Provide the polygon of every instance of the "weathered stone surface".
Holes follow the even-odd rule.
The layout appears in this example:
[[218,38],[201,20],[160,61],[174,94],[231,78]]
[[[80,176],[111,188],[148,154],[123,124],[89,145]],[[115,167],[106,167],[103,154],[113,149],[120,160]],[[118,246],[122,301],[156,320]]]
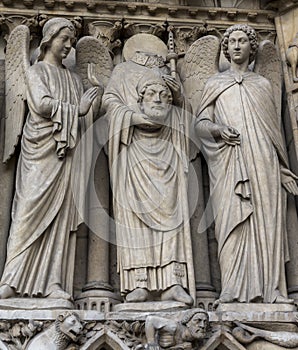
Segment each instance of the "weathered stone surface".
[[[298,32],[297,23],[297,4],[294,0],[278,1],[192,1],[172,0],[159,3],[150,0],[141,2],[113,1],[15,0],[3,0],[0,6],[0,56],[4,63],[0,76],[4,75],[5,46],[10,32],[21,23],[30,29],[30,53],[33,63],[41,37],[41,29],[46,21],[53,16],[70,19],[75,23],[79,36],[91,35],[102,43],[109,55],[98,54],[90,47],[95,56],[101,56],[103,61],[113,61],[115,67],[135,50],[127,49],[137,33],[142,39],[143,47],[148,48],[150,43],[152,54],[160,53],[159,44],[164,49],[163,57],[167,57],[168,51],[166,47],[169,29],[174,35],[175,50],[178,55],[178,71],[190,56],[188,50],[196,40],[211,34],[220,39],[228,26],[235,23],[247,23],[256,29],[259,39],[268,39],[273,43],[278,35],[278,49],[281,57],[286,90],[283,106],[282,120],[291,169],[297,173],[297,93],[295,85],[295,60],[287,63],[286,52]],[[65,268],[71,284],[75,264],[74,303],[60,299],[29,298],[0,300],[0,349],[25,350],[29,343],[51,327],[64,308],[79,308],[78,313],[84,327],[80,339],[70,345],[70,349],[98,350],[125,349],[142,350],[147,344],[145,328],[146,318],[162,319],[161,323],[154,321],[154,327],[170,327],[170,338],[173,329],[183,329],[179,323],[186,304],[173,302],[122,303],[117,266],[112,198],[109,186],[110,176],[107,165],[108,147],[104,141],[105,153],[94,168],[95,186],[90,190],[91,196],[101,198],[89,212],[90,216],[77,234],[76,261]],[[209,310],[209,327],[206,338],[196,344],[183,344],[186,348],[202,350],[241,350],[246,349],[265,350],[297,348],[293,342],[298,334],[296,305],[290,304],[222,303],[213,312],[213,304],[222,290],[218,261],[218,246],[211,221],[207,221],[210,226],[199,236],[198,227],[209,199],[209,175],[206,170],[204,160],[202,175],[200,161],[202,157],[192,154],[192,164],[197,172],[195,181],[190,183],[190,199],[197,190],[197,180],[200,195],[191,220],[191,242],[194,253],[194,279],[196,304]],[[4,266],[8,231],[11,223],[10,215],[15,181],[14,176],[20,148],[18,144],[14,157],[0,168],[0,189],[2,201],[0,205],[1,248],[0,265]],[[298,300],[297,210],[294,197],[290,195],[288,199],[287,226],[290,261],[287,265],[286,280],[290,297]],[[210,59],[209,52],[205,50],[192,56],[192,66],[188,73],[192,76],[196,75],[195,61],[206,71]],[[9,79],[2,76],[1,95],[1,156],[5,140],[4,134],[7,115],[4,111],[5,100],[4,81]],[[163,343],[164,335],[155,329],[156,343],[153,349],[169,344],[169,340]],[[63,60],[69,69],[75,69],[75,51],[73,47],[70,60]],[[105,126],[98,134],[101,140],[93,147],[102,149],[101,141],[108,139]],[[18,85],[14,82],[21,77],[17,70],[5,72],[12,78],[15,90]],[[229,70],[230,64],[220,55],[219,71]],[[194,81],[188,91],[182,78],[185,93],[189,100],[194,88],[200,88]],[[276,60],[278,54],[266,52],[267,60]],[[48,349],[54,337],[53,332],[50,341],[36,347]],[[194,115],[201,99],[196,98],[194,111]],[[127,79],[133,70],[127,70],[123,80]],[[106,68],[106,83],[109,79],[110,70]],[[248,333],[237,333],[238,327]],[[228,206],[229,202],[226,197],[223,207]],[[17,61],[17,55],[12,55],[12,60]],[[19,129],[14,122],[12,130]],[[18,47],[16,39],[11,45]],[[231,257],[237,257],[233,249]],[[201,75],[200,79],[205,82],[205,76]],[[72,192],[80,193],[77,188]],[[32,183],[37,183],[37,176]],[[98,116],[104,114],[102,109]],[[254,278],[260,277],[256,272]],[[126,41],[128,46],[123,50]],[[272,170],[268,178],[272,178]]]
[[161,302],[155,301],[156,302],[152,301],[153,302],[147,301],[149,302],[141,303],[143,302],[136,303],[130,302],[132,303],[124,303],[118,304],[114,306],[114,311],[117,312],[127,312],[131,311],[136,312],[153,312],[162,311],[160,312],[169,311],[175,311],[184,310],[187,308],[185,304],[185,303],[180,302],[168,301],[159,301]]
[[[214,303],[248,302],[285,304],[294,302],[287,298],[285,264],[289,259],[285,216],[286,204],[285,189],[289,194],[298,195],[297,177],[289,168],[281,127],[279,123],[281,110],[280,61],[276,59],[277,53],[272,43],[266,42],[258,48],[256,33],[252,28],[246,25],[235,25],[227,29],[222,42],[223,52],[231,63],[231,68],[224,72],[211,77],[205,85],[196,123],[196,129],[202,143],[202,148],[209,167],[210,179],[210,194],[215,222],[215,233],[218,243],[219,261],[221,272],[222,288],[220,298]],[[247,66],[255,59],[255,71],[260,74],[252,73]],[[218,58],[214,53],[214,62]]]

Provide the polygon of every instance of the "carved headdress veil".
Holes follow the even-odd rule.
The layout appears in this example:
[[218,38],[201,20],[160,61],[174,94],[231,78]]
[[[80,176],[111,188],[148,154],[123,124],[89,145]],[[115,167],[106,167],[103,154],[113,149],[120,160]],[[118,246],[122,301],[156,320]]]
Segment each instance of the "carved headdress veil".
[[64,18],[52,18],[46,22],[43,28],[43,37],[40,43],[40,52],[38,57],[38,61],[42,60],[44,58],[45,50],[46,48],[54,37],[58,34],[61,29],[65,28],[69,28],[70,30],[75,32],[75,28],[71,21],[68,20]]

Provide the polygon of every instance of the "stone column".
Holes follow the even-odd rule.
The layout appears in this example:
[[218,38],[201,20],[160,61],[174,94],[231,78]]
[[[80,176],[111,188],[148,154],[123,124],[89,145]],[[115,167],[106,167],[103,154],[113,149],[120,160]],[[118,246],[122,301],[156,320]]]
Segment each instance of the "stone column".
[[[290,167],[297,175],[298,171],[297,154],[298,156],[298,127],[297,123],[298,111],[298,83],[294,81],[293,71],[288,56],[289,52],[289,48],[298,31],[298,24],[297,20],[298,12],[298,6],[295,1],[287,0],[278,2],[280,14],[275,18],[276,28],[282,63],[285,82],[285,86],[287,94],[287,101],[284,101],[288,108],[283,112],[283,122],[285,129],[285,137],[289,154]],[[298,301],[298,245],[297,228],[298,224],[297,215],[297,204],[293,196],[288,195],[287,222],[287,229],[289,244],[290,261],[287,265],[287,278],[288,292],[290,297]],[[298,48],[294,48],[297,52],[298,56]]]
[[92,169],[95,174],[91,174],[91,182],[94,181],[94,184],[90,184],[90,197],[89,220],[88,255],[87,280],[82,293],[76,301],[76,305],[81,309],[90,309],[105,312],[111,311],[112,305],[120,301],[119,297],[113,293],[113,289],[109,282],[109,219],[109,197],[110,193],[108,165],[107,157],[102,149],[98,155],[95,165]]
[[[193,249],[194,265],[196,282],[197,306],[204,308],[207,310],[210,309],[217,296],[214,288],[211,283],[208,242],[207,230],[205,218],[205,206],[204,199],[202,175],[201,159],[199,155],[195,160],[191,163],[196,174],[195,179],[192,175],[190,178],[189,188],[190,198],[197,191],[197,203],[193,214],[191,218],[192,245]],[[190,210],[192,210],[192,204],[190,204]]]
[[[95,139],[94,156],[95,156],[93,172],[91,175],[91,182],[89,185],[89,200],[90,204],[89,211],[89,220],[88,224],[89,228],[88,241],[88,262],[86,282],[82,293],[76,302],[78,307],[82,309],[94,309],[107,312],[111,310],[112,305],[120,301],[119,296],[113,293],[113,288],[110,284],[110,261],[109,257],[110,245],[110,221],[109,210],[110,203],[109,199],[110,193],[108,163],[102,143],[108,134],[108,130],[102,131],[102,124],[94,122],[95,134]],[[113,22],[105,20],[87,21],[88,33],[99,40],[111,52],[121,46],[121,41],[118,39],[122,29],[122,23],[119,21]],[[104,86],[108,81],[103,81]]]

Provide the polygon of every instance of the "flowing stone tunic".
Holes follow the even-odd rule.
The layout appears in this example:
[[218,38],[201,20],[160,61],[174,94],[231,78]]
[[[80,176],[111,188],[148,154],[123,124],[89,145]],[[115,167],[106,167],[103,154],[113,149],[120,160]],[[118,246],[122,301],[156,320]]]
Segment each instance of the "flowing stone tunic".
[[132,62],[127,62],[116,67],[103,97],[103,104],[106,109],[109,120],[109,159],[112,189],[113,193],[113,207],[116,226],[117,248],[117,263],[121,284],[121,292],[125,293],[138,287],[145,288],[151,291],[162,291],[173,285],[178,284],[189,290],[193,297],[195,292],[187,193],[188,159],[188,123],[187,114],[173,106],[169,116],[170,120],[169,124],[160,128],[148,129],[130,125],[133,112],[142,113],[136,103],[138,99],[137,86],[139,79],[150,69]]
[[28,90],[27,97],[29,112],[23,131],[20,157],[18,163],[16,179],[16,190],[12,208],[12,218],[7,253],[7,260],[1,282],[15,288],[16,292],[23,296],[47,296],[57,284],[72,295],[72,288],[74,262],[75,236],[71,232],[76,230],[81,220],[78,216],[76,206],[82,210],[82,203],[75,203],[72,194],[73,187],[79,192],[79,187],[84,178],[84,170],[87,166],[87,159],[83,159],[80,154],[76,154],[76,164],[81,166],[80,173],[74,167],[74,148],[77,143],[80,133],[83,133],[88,123],[87,117],[79,118],[79,104],[83,89],[82,85],[78,77],[66,69],[57,67],[40,61],[28,70]]
[[204,128],[204,120],[209,120],[217,124],[234,127],[240,132],[241,145],[231,146],[220,140],[202,139],[203,149],[208,163],[210,182],[210,193],[212,199],[218,245],[218,251],[222,281],[222,289],[221,296],[228,296],[236,301],[243,302],[260,301],[272,303],[278,295],[287,296],[284,265],[288,258],[285,217],[285,192],[281,184],[281,167],[288,167],[279,121],[277,117],[270,83],[264,78],[252,72],[245,73],[242,78],[236,77],[233,72],[227,71],[210,78],[203,93],[198,122]]

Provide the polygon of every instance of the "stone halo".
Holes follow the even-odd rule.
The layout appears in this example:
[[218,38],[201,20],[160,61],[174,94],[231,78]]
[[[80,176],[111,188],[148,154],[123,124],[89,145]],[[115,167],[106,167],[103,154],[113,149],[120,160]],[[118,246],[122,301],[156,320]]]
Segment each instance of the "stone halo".
[[134,35],[128,39],[124,45],[123,50],[123,57],[125,61],[129,60],[135,55],[136,51],[142,51],[148,53],[156,54],[162,56],[165,60],[168,53],[168,49],[166,44],[162,40],[155,36],[151,34],[144,33],[140,33]]

